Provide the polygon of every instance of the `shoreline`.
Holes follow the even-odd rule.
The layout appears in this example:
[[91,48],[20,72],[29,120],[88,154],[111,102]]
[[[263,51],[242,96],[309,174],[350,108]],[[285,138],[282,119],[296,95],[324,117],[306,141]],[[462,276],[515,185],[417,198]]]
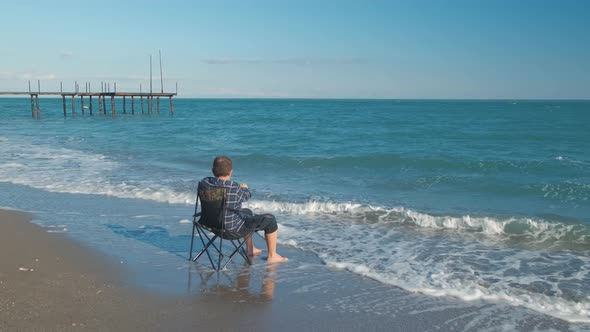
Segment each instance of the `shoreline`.
[[[371,326],[375,329],[384,329],[383,323],[372,323],[370,317],[364,314],[347,316],[342,313],[315,311],[310,294],[305,294],[301,300],[275,295],[276,265],[272,264],[261,270],[260,260],[255,270],[245,265],[240,269],[233,265],[230,270],[218,274],[207,268],[189,265],[187,294],[166,294],[128,283],[128,277],[135,273],[107,256],[72,239],[65,233],[49,233],[46,228],[33,223],[31,214],[16,210],[0,210],[0,331],[179,331],[189,329],[209,330],[282,331],[318,330],[357,330],[365,326]],[[304,282],[309,285],[314,276],[304,275]]]
[[[449,331],[462,330],[475,331],[483,329],[494,331],[540,331],[545,330],[570,331],[574,325],[521,308],[491,302],[477,301],[469,302],[447,297],[433,297],[400,289],[339,269],[328,268],[312,254],[285,247],[280,248],[291,260],[283,264],[268,264],[262,259],[255,259],[253,266],[232,263],[228,270],[217,273],[201,264],[186,263],[187,279],[177,281],[187,285],[183,294],[169,294],[156,292],[133,283],[137,272],[98,251],[84,245],[62,233],[49,233],[45,228],[32,223],[30,213],[0,209],[0,331],[179,331],[188,329],[209,330],[275,331],[359,331]],[[477,316],[482,312],[493,314],[483,317]],[[578,325],[584,332],[586,325]]]
[[[9,210],[0,210],[0,250],[2,254],[0,264],[0,331],[36,331],[41,330],[56,331],[80,329],[87,330],[103,330],[152,331],[181,328],[183,324],[175,326],[174,322],[183,314],[190,314],[182,307],[186,299],[171,298],[123,287],[123,276],[126,272],[102,255],[67,238],[64,234],[47,232],[41,227],[31,223],[31,216],[26,213]],[[204,319],[194,311],[194,318]]]

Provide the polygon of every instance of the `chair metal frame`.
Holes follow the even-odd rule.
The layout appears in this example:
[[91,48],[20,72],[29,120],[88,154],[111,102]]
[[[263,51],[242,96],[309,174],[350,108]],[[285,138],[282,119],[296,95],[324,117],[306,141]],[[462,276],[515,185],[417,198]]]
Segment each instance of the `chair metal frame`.
[[[203,253],[206,253],[212,268],[217,271],[222,271],[233,259],[238,252],[250,266],[252,262],[243,247],[247,240],[252,237],[254,231],[249,232],[240,238],[235,238],[235,233],[232,233],[233,237],[229,236],[229,232],[225,230],[225,225],[224,220],[227,209],[226,202],[227,198],[225,188],[219,187],[219,189],[223,189],[224,193],[220,213],[218,217],[222,225],[221,229],[215,229],[202,224],[201,219],[203,216],[203,204],[201,204],[201,211],[198,211],[201,192],[198,192],[195,205],[195,211],[193,217],[193,223],[189,259],[195,262],[201,257]],[[195,230],[197,231],[203,247],[194,258],[192,257],[195,234]],[[222,252],[224,239],[233,245],[234,249],[227,258],[222,267],[222,262],[226,256]],[[212,256],[208,249],[214,247],[218,255],[216,265]],[[219,246],[214,243],[218,238]],[[210,233],[214,236],[210,236],[206,233]]]

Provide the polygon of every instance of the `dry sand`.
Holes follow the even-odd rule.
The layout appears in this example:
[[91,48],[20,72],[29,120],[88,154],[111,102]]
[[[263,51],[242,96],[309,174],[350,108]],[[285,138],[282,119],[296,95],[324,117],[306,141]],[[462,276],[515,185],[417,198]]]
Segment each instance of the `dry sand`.
[[[80,330],[125,331],[178,330],[190,327],[199,327],[204,330],[223,316],[219,306],[199,304],[189,297],[168,297],[123,287],[120,282],[121,268],[93,251],[67,239],[63,234],[47,233],[43,228],[27,222],[28,215],[16,212],[0,210],[0,331],[75,331]],[[225,323],[225,328],[232,329],[232,323]]]

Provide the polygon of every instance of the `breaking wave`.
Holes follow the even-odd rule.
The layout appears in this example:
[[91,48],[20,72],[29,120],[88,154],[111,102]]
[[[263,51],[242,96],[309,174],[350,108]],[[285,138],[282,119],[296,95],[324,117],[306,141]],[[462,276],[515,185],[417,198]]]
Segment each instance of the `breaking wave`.
[[517,238],[540,243],[554,244],[558,242],[566,242],[590,246],[590,227],[580,223],[567,223],[556,221],[523,217],[504,217],[474,216],[466,215],[462,216],[432,215],[401,207],[389,208],[351,203],[342,203],[311,201],[299,203],[268,201],[253,201],[246,204],[250,208],[262,211],[272,211],[278,213],[300,215],[312,218],[330,218],[355,222],[378,223],[395,226],[400,225],[443,230],[455,230],[480,233],[484,235]]

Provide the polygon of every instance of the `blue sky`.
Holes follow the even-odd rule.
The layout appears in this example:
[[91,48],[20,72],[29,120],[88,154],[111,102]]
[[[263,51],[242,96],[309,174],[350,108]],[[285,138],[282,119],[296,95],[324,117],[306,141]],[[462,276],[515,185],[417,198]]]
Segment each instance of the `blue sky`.
[[74,81],[91,83],[94,90],[100,87],[100,82],[117,82],[118,91],[149,88],[149,54],[153,55],[154,90],[160,90],[158,60],[158,49],[163,52],[164,90],[171,91],[178,81],[180,97],[308,98],[429,98],[590,99],[590,1],[499,0],[331,1],[326,0],[222,1],[57,1],[11,1],[3,4],[0,13],[0,28],[3,32],[0,53],[0,90],[27,90],[29,80],[41,79],[43,90],[58,90],[61,81],[68,90],[73,89]]

